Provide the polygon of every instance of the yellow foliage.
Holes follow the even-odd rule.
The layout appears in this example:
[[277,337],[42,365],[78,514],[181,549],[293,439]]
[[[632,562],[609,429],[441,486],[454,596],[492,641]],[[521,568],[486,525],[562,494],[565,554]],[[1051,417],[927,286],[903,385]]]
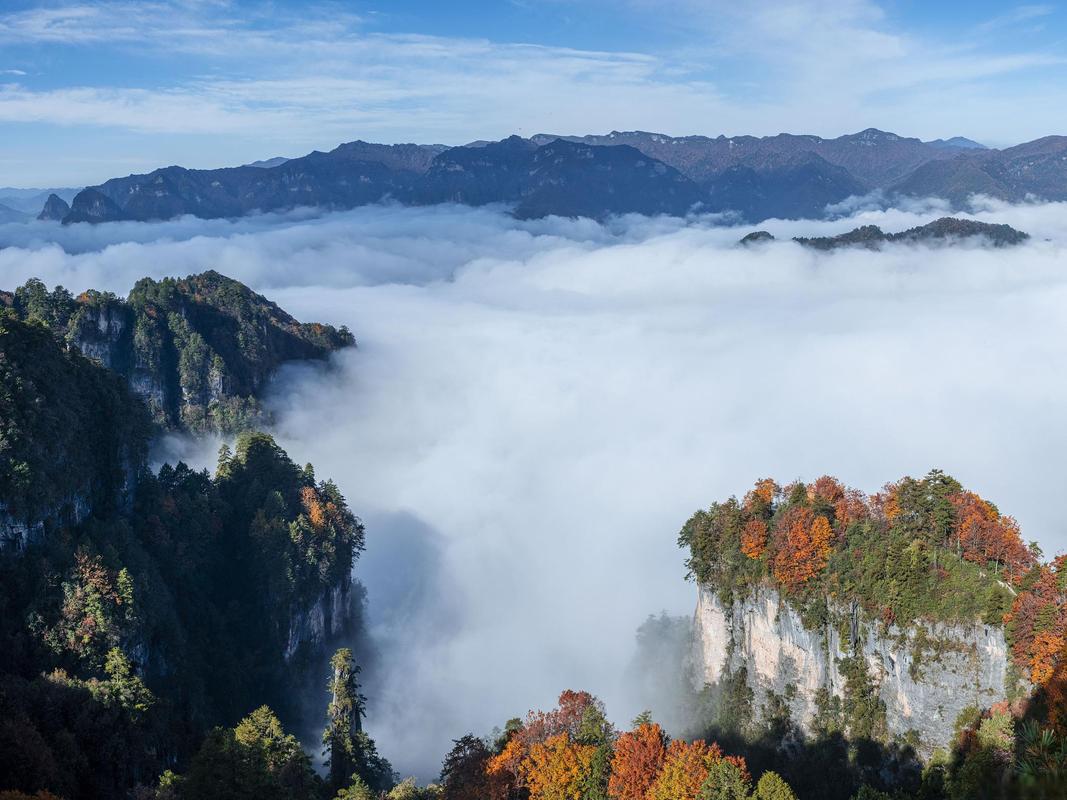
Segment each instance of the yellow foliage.
[[596,750],[596,746],[571,743],[568,733],[561,733],[531,746],[528,755],[521,763],[520,770],[529,790],[531,800],[580,800],[591,773],[591,763]]

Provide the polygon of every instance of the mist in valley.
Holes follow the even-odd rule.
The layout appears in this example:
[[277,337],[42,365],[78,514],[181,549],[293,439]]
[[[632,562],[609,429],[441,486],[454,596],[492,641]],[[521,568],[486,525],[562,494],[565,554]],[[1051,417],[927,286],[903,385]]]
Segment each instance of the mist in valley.
[[[1010,206],[982,200],[970,216],[1020,227],[1034,238],[1019,248],[905,246],[817,253],[784,240],[746,249],[735,244],[749,229],[718,218],[514,221],[502,209],[372,207],[334,214],[299,212],[234,220],[61,226],[42,223],[0,226],[0,265],[7,290],[34,276],[77,292],[91,287],[125,294],[137,279],[218,270],[251,286],[300,319],[348,325],[360,346],[337,354],[329,363],[285,367],[269,390],[275,435],[295,460],[334,480],[367,526],[368,548],[355,569],[366,589],[376,657],[367,675],[368,729],[399,772],[432,779],[453,739],[470,731],[480,735],[533,707],[550,707],[562,688],[585,689],[601,696],[616,724],[624,725],[649,702],[634,676],[635,632],[650,613],[689,614],[696,599],[675,536],[692,511],[748,489],[758,477],[811,480],[827,472],[870,493],[889,480],[939,467],[993,501],[1050,555],[1067,547],[1053,496],[1067,434],[1061,422],[1067,350],[1067,237],[1064,204]],[[930,201],[886,212],[859,202],[828,222],[770,221],[760,226],[780,237],[835,234],[868,223],[894,232],[941,216],[942,205]],[[155,457],[213,466],[218,442],[171,439],[160,444]]]

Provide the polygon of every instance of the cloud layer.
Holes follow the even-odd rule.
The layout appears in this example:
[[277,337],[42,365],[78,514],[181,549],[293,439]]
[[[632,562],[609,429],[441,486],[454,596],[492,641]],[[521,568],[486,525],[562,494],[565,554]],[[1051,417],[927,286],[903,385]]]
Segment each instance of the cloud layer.
[[[399,769],[431,778],[451,740],[470,730],[480,734],[533,706],[548,706],[563,687],[600,693],[619,722],[641,710],[623,677],[632,654],[634,630],[649,612],[688,613],[694,599],[674,537],[694,509],[745,490],[760,476],[810,480],[828,472],[868,492],[897,477],[940,466],[1020,520],[1024,534],[1051,553],[1067,546],[1055,483],[1067,438],[1062,418],[1067,350],[1067,237],[1062,228],[1066,205],[1007,206],[986,202],[974,216],[1029,230],[1035,240],[1015,250],[891,246],[880,252],[813,253],[785,241],[750,249],[734,245],[746,230],[717,226],[713,220],[515,221],[492,209],[364,209],[331,215],[296,214],[213,222],[185,219],[156,225],[56,226],[37,224],[0,227],[0,268],[10,288],[33,274],[77,291],[90,286],[124,292],[142,275],[186,274],[211,267],[252,284],[299,318],[349,324],[361,348],[338,355],[330,367],[286,368],[270,394],[279,436],[294,458],[333,478],[368,524],[369,550],[359,568],[382,649],[381,670],[372,679],[369,727]],[[869,211],[832,222],[771,222],[764,226],[780,237],[836,233],[869,221],[894,231],[931,220],[936,205],[909,210]]]

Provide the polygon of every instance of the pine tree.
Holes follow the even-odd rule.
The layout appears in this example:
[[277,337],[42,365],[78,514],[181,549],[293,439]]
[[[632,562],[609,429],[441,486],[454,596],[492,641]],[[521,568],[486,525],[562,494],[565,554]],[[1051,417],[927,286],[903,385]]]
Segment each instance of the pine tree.
[[358,754],[355,749],[358,742],[357,734],[362,731],[362,719],[365,714],[365,697],[359,693],[358,675],[360,671],[349,648],[340,648],[331,659],[331,677],[327,687],[332,697],[327,709],[327,726],[323,733],[324,755],[328,755],[329,779],[333,792],[348,785],[353,774],[357,772]]
[[378,753],[375,743],[362,728],[366,699],[359,691],[358,677],[360,670],[349,648],[340,648],[331,659],[331,677],[327,687],[332,697],[327,709],[327,723],[322,739],[329,768],[329,782],[332,793],[349,786],[356,776],[375,792],[388,791],[396,781],[390,763]]

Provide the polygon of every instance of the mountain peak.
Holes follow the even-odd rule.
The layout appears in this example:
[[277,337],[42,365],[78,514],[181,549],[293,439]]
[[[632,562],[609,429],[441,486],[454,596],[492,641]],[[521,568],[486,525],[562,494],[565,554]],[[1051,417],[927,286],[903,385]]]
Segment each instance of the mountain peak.
[[37,217],[38,220],[57,221],[62,221],[70,211],[70,207],[68,203],[61,198],[56,193],[51,193],[48,197],[42,210]]

